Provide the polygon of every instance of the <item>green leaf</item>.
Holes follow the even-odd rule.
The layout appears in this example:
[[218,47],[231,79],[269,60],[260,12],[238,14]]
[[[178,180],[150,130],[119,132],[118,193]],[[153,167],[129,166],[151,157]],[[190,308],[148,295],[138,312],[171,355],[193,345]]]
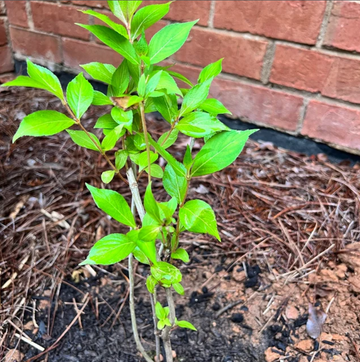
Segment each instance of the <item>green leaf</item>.
[[191,81],[181,74],[173,71],[167,70],[168,73],[174,77],[182,81],[187,84],[191,87],[193,87],[193,83]]
[[172,285],[174,289],[178,294],[182,295],[186,294],[184,293],[184,289],[180,283],[176,283],[172,284]]
[[114,121],[110,114],[106,114],[100,117],[99,117],[95,125],[94,126],[95,129],[101,128],[104,129],[113,129],[118,126],[118,123]]
[[46,110],[35,112],[25,117],[22,121],[17,131],[13,137],[13,143],[19,138],[25,136],[48,136],[53,135],[62,131],[70,127],[76,123],[73,120],[63,114],[56,111]]
[[134,143],[135,147],[139,150],[145,150],[146,148],[145,138],[143,133],[137,133],[134,138]]
[[216,117],[204,112],[196,111],[188,114],[183,117],[179,122],[176,127],[179,131],[186,135],[190,137],[197,138],[201,138],[218,131],[228,130],[230,129],[216,118]]
[[149,226],[144,226],[140,229],[139,236],[138,236],[141,241],[154,241],[160,231],[161,227],[154,225],[147,225]]
[[130,73],[128,67],[128,63],[125,61],[123,61],[113,74],[111,81],[111,89],[113,96],[118,97],[124,94],[127,89],[129,85],[130,79]]
[[125,165],[129,154],[128,153],[126,150],[120,150],[115,153],[115,167],[119,170],[121,170]]
[[76,24],[88,30],[89,31],[105,44],[120,54],[129,61],[134,64],[139,64],[140,62],[139,58],[133,46],[129,41],[129,40],[119,34],[115,31],[105,26],[99,25],[94,25]]
[[38,82],[31,78],[27,76],[22,76],[20,75],[15,79],[6,83],[5,83],[0,86],[5,87],[11,86],[28,87],[42,89],[48,90],[43,84]]
[[[163,321],[165,325],[171,327],[172,325],[169,319],[167,318],[166,317]],[[165,307],[164,309],[168,308],[169,307]]]
[[146,58],[145,56],[147,55],[148,51],[148,42],[147,44],[145,33],[143,29],[142,35],[138,41],[136,40],[135,39],[134,46],[137,53],[144,61],[148,66],[147,56]]
[[136,228],[136,223],[134,217],[131,212],[130,208],[124,197],[115,191],[103,189],[99,189],[88,184],[85,184],[91,193],[94,200],[96,204],[100,209],[113,218],[119,222],[131,227]]
[[183,100],[183,102],[180,111],[180,116],[182,116],[192,111],[205,101],[208,95],[211,83],[213,78],[211,78],[202,83],[197,85],[188,91]]
[[150,135],[148,135],[149,137],[149,142],[154,149],[170,164],[177,175],[181,176],[185,176],[186,174],[186,170],[184,166],[179,162],[169,153],[162,147],[156,142],[152,139]]
[[201,200],[189,200],[179,211],[179,216],[182,226],[187,230],[196,233],[207,233],[216,237],[220,241],[220,237],[217,229],[217,225],[215,215],[210,205],[205,202]]
[[185,328],[190,329],[196,331],[198,330],[189,322],[185,321],[180,321],[176,320],[175,324],[181,328]]
[[[150,264],[150,263],[149,259],[141,249],[137,246],[134,250],[133,253],[134,257],[141,263],[148,265]],[[133,231],[137,231],[139,230],[135,230]]]
[[108,97],[104,94],[103,93],[98,91],[94,91],[94,95],[92,103],[93,105],[98,106],[111,105],[113,104],[109,97]]
[[160,90],[161,89],[165,89],[168,94],[177,94],[181,96],[182,96],[182,92],[181,91],[177,85],[174,79],[170,76],[168,72],[161,72],[161,76],[156,88],[156,89]]
[[157,71],[156,73],[152,75],[152,76],[149,80],[146,85],[145,94],[147,96],[154,91],[157,87],[159,83],[161,76],[163,72],[161,71]]
[[159,139],[158,142],[159,145],[165,149],[173,145],[176,141],[177,140],[179,131],[177,129],[173,129],[170,134],[170,136],[168,136],[168,135],[170,131],[165,132]]
[[113,22],[109,17],[104,14],[102,14],[92,10],[87,10],[85,11],[81,11],[85,14],[87,14],[95,17],[102,21],[106,24],[111,28],[121,35],[126,38],[128,38],[128,34],[126,29],[123,25]]
[[145,242],[138,240],[137,243],[137,245],[139,248],[150,261],[155,265],[157,264],[157,252],[155,244],[155,241]]
[[190,147],[187,144],[186,150],[184,156],[183,163],[186,169],[189,170],[191,167],[193,163],[193,161]]
[[221,73],[222,69],[222,64],[223,58],[222,58],[217,61],[208,65],[201,71],[198,79],[198,83],[202,83],[209,79],[216,77],[217,75]]
[[104,171],[101,175],[101,179],[103,183],[107,184],[111,182],[114,177],[115,173],[115,171],[113,170],[107,170],[109,171]]
[[49,70],[47,68],[37,65],[33,63],[27,59],[27,71],[30,77],[36,82],[42,84],[44,89],[48,91],[58,97],[59,99],[64,100],[64,96],[59,79]]
[[144,200],[144,206],[147,213],[153,218],[161,224],[162,222],[158,205],[153,195],[151,187],[151,183],[149,183],[146,189]]
[[193,166],[191,172],[191,177],[206,175],[219,171],[230,165],[238,157],[250,135],[257,131],[256,128],[255,130],[222,132],[209,139],[195,157]]
[[[145,151],[141,153],[138,160],[138,163],[140,167],[140,171],[144,169],[148,166],[148,162],[147,151]],[[158,159],[158,154],[154,153],[155,152],[150,151],[150,164],[154,162]]]
[[106,236],[100,240],[92,247],[86,260],[79,265],[108,265],[116,263],[124,259],[135,249],[136,243],[128,238],[126,235],[120,234],[111,234]]
[[232,114],[221,102],[216,99],[212,98],[208,98],[210,99],[206,99],[203,103],[199,105],[199,108],[213,115],[224,114]]
[[194,22],[178,23],[170,24],[166,26],[154,35],[150,42],[149,47],[149,56],[151,64],[157,63],[165,59],[173,54],[178,51],[185,42],[188,36],[191,29],[198,21],[192,21]]
[[177,259],[181,260],[185,263],[188,263],[190,260],[189,256],[186,250],[182,248],[178,248],[176,251],[171,254],[171,258],[173,259]]
[[146,285],[149,292],[152,294],[154,293],[156,285],[157,285],[157,282],[155,278],[154,278],[150,275],[149,275],[146,281]]
[[[99,149],[101,149],[101,146],[99,141],[96,135],[92,133],[89,132],[87,133],[91,136],[91,140],[90,138],[84,131],[76,130],[67,130],[70,136],[74,143],[82,147],[99,152]],[[98,146],[97,148],[95,144],[95,142]]]
[[140,9],[136,13],[133,18],[131,26],[132,39],[136,39],[141,33],[143,28],[145,30],[154,24],[168,13],[171,2],[164,4],[158,4],[146,6]]
[[[159,165],[155,164],[152,164],[150,165],[151,177],[158,178],[163,178],[163,174],[164,174],[163,170]],[[149,173],[148,168],[147,166],[145,169],[145,170],[148,174]]]
[[90,106],[93,100],[94,95],[94,91],[92,85],[84,78],[83,73],[80,73],[68,84],[66,93],[67,101],[71,109],[74,113],[77,119],[80,119]]
[[[185,196],[187,188],[187,180],[184,175],[180,176],[181,175],[176,174],[172,166],[169,163],[165,168],[163,179],[163,185],[167,193],[178,201],[179,204],[181,204]],[[181,165],[184,169],[185,172],[185,166]]]
[[114,120],[120,125],[121,125],[125,128],[131,132],[132,132],[133,115],[132,111],[125,111],[119,108],[115,107],[111,109],[111,115]]
[[110,9],[115,16],[120,19],[123,23],[127,24],[131,22],[132,17],[137,8],[141,5],[142,1],[131,1],[125,0],[127,1],[110,0],[112,1],[108,1],[108,4]]
[[98,62],[91,62],[91,63],[80,65],[93,79],[103,82],[107,84],[111,84],[111,80],[114,73],[116,69],[112,64],[105,64]]
[[159,320],[157,324],[157,329],[161,330],[165,327],[165,323],[164,320]]
[[160,261],[155,265],[151,267],[151,273],[154,278],[158,281],[162,283],[167,285],[181,282],[182,278],[182,274],[181,274],[180,270],[171,264],[164,262]]
[[142,74],[139,80],[138,84],[137,91],[140,97],[144,97],[145,95],[146,79],[145,74]]
[[160,97],[152,98],[155,106],[156,108],[164,118],[164,119],[170,123],[174,122],[173,121],[176,117],[178,113],[178,107],[177,100],[175,95],[165,95]]
[[123,125],[119,125],[116,127],[107,134],[103,140],[101,144],[101,146],[104,151],[108,151],[114,148],[117,142],[124,133],[125,133],[123,129]]

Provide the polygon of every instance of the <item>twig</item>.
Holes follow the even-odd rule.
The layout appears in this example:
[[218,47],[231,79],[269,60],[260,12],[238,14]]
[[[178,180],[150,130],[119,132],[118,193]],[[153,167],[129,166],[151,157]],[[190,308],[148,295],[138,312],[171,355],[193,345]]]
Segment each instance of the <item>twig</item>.
[[14,336],[20,339],[26,343],[37,349],[42,352],[46,349],[45,348],[34,342],[31,339],[27,338],[23,335],[21,335],[17,333],[15,333]]

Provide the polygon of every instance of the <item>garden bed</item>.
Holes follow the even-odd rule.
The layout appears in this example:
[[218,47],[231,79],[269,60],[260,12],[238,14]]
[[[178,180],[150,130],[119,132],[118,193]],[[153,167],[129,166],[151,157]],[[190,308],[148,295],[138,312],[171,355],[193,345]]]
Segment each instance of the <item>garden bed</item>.
[[[223,173],[197,179],[191,187],[191,196],[209,202],[216,211],[222,243],[201,235],[196,237],[188,235],[182,242],[192,257],[191,262],[183,267],[186,298],[179,298],[179,318],[189,318],[198,328],[198,332],[175,330],[173,347],[180,361],[258,361],[282,359],[289,361],[323,360],[356,361],[359,357],[359,315],[358,254],[349,254],[349,249],[358,249],[360,237],[360,188],[359,165],[352,166],[346,163],[331,164],[325,155],[310,157],[277,148],[270,143],[250,141],[239,159]],[[39,351],[18,339],[14,334],[24,329],[34,342],[51,350],[35,360],[42,361],[139,361],[132,340],[128,307],[121,302],[127,298],[126,265],[107,268],[94,267],[94,276],[77,266],[96,239],[110,232],[119,231],[119,225],[96,208],[84,184],[88,182],[100,187],[99,174],[106,166],[96,153],[73,146],[66,133],[49,138],[23,138],[10,147],[10,140],[23,116],[39,109],[61,109],[60,102],[42,91],[2,89],[1,94],[0,176],[1,260],[1,322],[6,321],[1,332],[2,357],[13,347],[24,353],[24,361],[34,360]],[[311,341],[305,330],[309,303],[319,302],[323,309],[329,309],[321,344]],[[148,349],[153,350],[150,307],[145,290],[136,289],[140,333]],[[164,125],[149,115],[150,131],[156,135]],[[100,115],[90,108],[85,121],[91,126]],[[131,193],[115,181],[112,186],[129,199]],[[155,198],[165,200],[166,194],[161,193],[154,182]],[[147,275],[147,269],[140,265],[137,271],[140,278]],[[218,310],[230,305],[229,309],[216,318]],[[184,146],[181,142],[177,151],[180,158]],[[82,306],[81,324],[77,317]]]

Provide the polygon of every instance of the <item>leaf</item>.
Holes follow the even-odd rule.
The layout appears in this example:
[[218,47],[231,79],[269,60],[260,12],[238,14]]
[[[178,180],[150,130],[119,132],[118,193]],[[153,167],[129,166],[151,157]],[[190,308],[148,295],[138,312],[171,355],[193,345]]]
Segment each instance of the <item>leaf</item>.
[[111,80],[114,73],[116,69],[112,64],[105,64],[98,62],[91,62],[91,63],[80,65],[93,79],[103,82],[107,84],[111,84]]
[[165,323],[164,320],[159,320],[157,324],[157,329],[161,330],[165,327]]
[[154,241],[156,238],[161,228],[159,226],[153,225],[149,225],[141,228],[138,236],[141,241]]
[[137,11],[132,20],[131,27],[132,39],[136,39],[141,33],[143,28],[145,30],[154,24],[168,13],[170,6],[171,2],[164,4],[158,4],[146,6],[142,8]]
[[87,10],[85,11],[81,11],[85,14],[87,14],[95,17],[102,21],[106,24],[111,28],[121,35],[126,38],[128,38],[128,34],[126,29],[123,25],[119,24],[118,24],[113,21],[107,16],[104,14],[102,14],[92,10]]
[[182,96],[182,93],[175,81],[168,72],[163,71],[161,74],[159,81],[156,87],[156,89],[160,90],[161,89],[166,89],[167,93],[170,94],[177,94],[181,96]]
[[144,61],[148,66],[147,58],[148,59],[146,56],[148,52],[148,44],[146,40],[145,32],[143,29],[142,34],[142,35],[139,40],[134,42],[134,46],[137,53]]
[[183,163],[186,169],[189,170],[191,167],[193,163],[193,161],[190,147],[187,144],[186,150],[184,156]]
[[100,117],[99,117],[95,125],[94,126],[95,129],[101,128],[104,129],[112,129],[118,126],[118,123],[114,121],[110,114],[106,114]]
[[84,131],[76,130],[67,130],[70,136],[74,143],[82,147],[99,152],[100,152],[101,146],[99,141],[96,135],[92,133],[88,132],[90,136],[90,138]]
[[125,150],[120,150],[115,153],[115,167],[119,170],[120,170],[125,166],[128,156],[128,152]]
[[[159,165],[155,164],[152,164],[150,165],[151,177],[162,179],[164,174],[163,170]],[[145,170],[148,174],[149,173],[148,168],[147,166],[145,169]]]
[[67,101],[71,109],[74,113],[77,119],[80,119],[90,106],[93,100],[94,92],[93,88],[89,82],[84,78],[83,73],[80,73],[68,84],[66,93]]
[[210,205],[205,202],[201,200],[189,200],[179,211],[179,216],[182,226],[187,230],[196,233],[207,233],[214,236],[220,241],[220,237],[217,229],[217,225],[215,215]]
[[[144,264],[145,264],[149,265],[150,263],[149,259],[141,249],[137,246],[134,250],[133,253],[134,257],[140,262]],[[135,230],[133,231],[137,231],[139,230]]]
[[113,170],[107,170],[109,171],[104,171],[101,175],[101,179],[103,183],[107,184],[111,182],[114,177],[115,173],[115,171]]
[[28,87],[42,89],[49,90],[43,85],[45,84],[40,83],[29,77],[20,75],[15,79],[6,83],[5,83],[0,86],[5,87],[11,86]]
[[113,104],[109,97],[108,97],[104,94],[103,93],[98,91],[94,91],[94,95],[92,103],[93,105],[98,106],[111,105]]
[[124,197],[115,191],[103,189],[99,189],[88,184],[85,184],[91,193],[94,200],[96,204],[100,209],[113,218],[119,222],[131,227],[136,228],[136,223],[134,217],[131,212],[130,208]]
[[149,80],[146,85],[145,94],[147,96],[156,89],[159,83],[161,76],[163,72],[161,71],[157,71],[156,73],[152,75],[152,76]]
[[208,65],[201,71],[198,79],[198,83],[202,83],[209,79],[216,77],[217,75],[221,73],[222,69],[222,64],[223,58],[222,58],[217,61]]
[[150,261],[155,265],[157,264],[157,252],[155,244],[155,241],[145,242],[138,240],[137,243],[137,245],[139,248]]
[[162,222],[162,218],[161,220],[159,208],[155,199],[153,195],[151,187],[151,183],[149,183],[146,189],[144,200],[144,206],[147,213],[153,218],[161,224]]
[[[165,149],[166,149],[174,144],[176,141],[177,140],[179,131],[176,129],[171,130],[173,131],[168,131],[166,132],[159,138],[158,143],[159,145]],[[171,136],[168,136],[169,132],[171,132],[170,135]]]
[[108,151],[114,148],[117,142],[120,138],[125,132],[123,129],[123,125],[119,125],[116,127],[108,134],[106,136],[103,140],[101,144],[101,146],[104,151]]
[[19,138],[25,136],[48,136],[53,135],[62,131],[70,127],[76,123],[73,120],[63,114],[56,111],[48,110],[44,110],[35,112],[25,117],[22,121],[17,131],[13,137],[13,143]]
[[193,83],[191,81],[181,74],[173,71],[167,70],[168,73],[174,77],[182,81],[187,84],[191,87],[193,87]]
[[193,20],[193,22],[179,23],[170,24],[166,26],[155,34],[152,38],[149,45],[149,56],[151,64],[157,63],[165,59],[179,50],[186,40],[192,27],[198,22]]
[[128,238],[126,235],[120,234],[110,234],[101,239],[92,247],[86,260],[79,264],[82,265],[108,265],[116,263],[124,259],[135,249],[136,243]]
[[137,92],[140,97],[144,97],[145,95],[146,79],[145,74],[142,74],[140,78],[138,83]]
[[118,17],[123,23],[128,24],[131,20],[133,15],[136,10],[140,5],[143,1],[131,1],[125,0],[127,1],[110,0],[112,1],[108,1],[108,4],[110,9],[116,17]]
[[185,263],[188,263],[190,260],[189,256],[186,250],[182,248],[178,248],[176,251],[171,254],[171,258],[173,259],[177,259],[181,260]]
[[186,170],[184,166],[180,163],[169,153],[162,147],[156,142],[152,139],[150,135],[148,135],[149,137],[149,142],[154,149],[171,165],[177,175],[181,176],[185,176],[186,174]]
[[128,87],[130,80],[130,73],[127,64],[129,64],[125,61],[123,61],[113,74],[111,81],[111,88],[113,95],[113,96],[117,97],[123,95]]
[[114,120],[120,125],[121,125],[125,128],[131,132],[132,132],[133,115],[132,111],[128,111],[126,112],[120,108],[114,107],[111,111],[111,115]]
[[154,278],[158,281],[162,283],[168,284],[172,284],[181,282],[182,278],[182,274],[181,274],[180,270],[171,264],[164,262],[160,261],[156,265],[151,267],[151,273]]
[[[148,166],[148,162],[147,151],[145,151],[141,153],[138,160],[138,163],[140,167],[140,171],[147,167]],[[158,159],[158,154],[154,153],[155,152],[150,151],[150,164],[154,162]]]
[[210,99],[206,99],[203,103],[199,105],[199,108],[213,115],[224,114],[232,114],[219,100],[212,98],[208,98]]
[[157,283],[156,279],[151,276],[150,274],[147,278],[146,283],[147,288],[150,293],[153,294],[155,290],[155,288],[157,284]]
[[191,172],[191,177],[206,175],[219,171],[230,165],[238,157],[250,135],[257,131],[256,128],[255,130],[222,132],[216,135],[209,140],[208,140],[195,157],[193,166]]
[[37,65],[33,63],[27,59],[27,71],[29,75],[32,79],[38,83],[42,84],[44,89],[48,91],[58,97],[59,99],[64,100],[64,96],[59,79],[49,70],[47,68]]
[[119,34],[115,31],[107,27],[100,25],[94,25],[76,24],[88,30],[89,31],[105,44],[120,54],[129,61],[134,64],[139,64],[140,62],[139,58],[133,46],[129,41],[129,40]]
[[155,106],[156,108],[164,118],[164,119],[170,123],[172,123],[175,117],[177,116],[178,112],[178,107],[176,97],[172,97],[168,95],[165,95],[161,97],[152,98]]
[[190,329],[196,331],[198,330],[189,322],[185,321],[178,321],[178,320],[174,323],[177,323],[175,324],[181,328],[185,328]]
[[172,285],[174,289],[178,294],[183,295],[185,294],[184,289],[180,283],[176,283],[172,284]]
[[188,181],[184,175],[180,176],[181,175],[176,174],[172,166],[169,163],[165,168],[163,179],[163,185],[167,193],[171,196],[175,198],[180,205],[182,203],[186,193]]
[[179,131],[186,135],[190,137],[197,138],[201,138],[218,131],[228,130],[230,129],[216,118],[216,117],[204,112],[196,111],[188,114],[183,118],[179,122],[176,127]]
[[188,91],[183,100],[183,102],[180,111],[180,116],[182,116],[192,111],[205,101],[208,95],[211,83],[213,78],[209,79],[203,83],[197,85]]

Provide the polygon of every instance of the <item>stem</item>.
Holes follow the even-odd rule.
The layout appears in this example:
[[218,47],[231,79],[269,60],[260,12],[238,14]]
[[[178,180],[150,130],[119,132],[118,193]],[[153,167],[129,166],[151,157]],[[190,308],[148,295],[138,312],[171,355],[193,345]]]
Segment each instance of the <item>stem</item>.
[[[170,336],[170,332],[172,327],[166,326],[163,330],[162,335],[161,335],[164,345],[166,357],[166,361],[169,362],[173,362],[173,357],[171,343]],[[170,310],[169,317],[171,325],[173,326],[175,322],[175,307],[171,288],[166,288],[166,292],[167,302]]]
[[151,182],[151,166],[150,153],[150,149],[148,137],[146,122],[145,118],[144,103],[142,102],[140,102],[140,113],[142,124],[146,146],[147,155],[148,163],[148,179],[149,185]]
[[157,328],[157,324],[158,320],[157,319],[155,310],[155,306],[157,302],[157,289],[155,285],[153,296],[150,292],[150,298],[152,310],[154,327],[154,331],[156,348],[156,358],[157,362],[161,361],[160,360],[160,340],[159,333]]
[[130,167],[127,171],[126,173],[128,178],[130,190],[132,194],[132,197],[134,201],[138,214],[141,220],[142,221],[145,215],[145,211],[142,202],[139,192],[138,185],[136,181],[134,173],[132,167]]

